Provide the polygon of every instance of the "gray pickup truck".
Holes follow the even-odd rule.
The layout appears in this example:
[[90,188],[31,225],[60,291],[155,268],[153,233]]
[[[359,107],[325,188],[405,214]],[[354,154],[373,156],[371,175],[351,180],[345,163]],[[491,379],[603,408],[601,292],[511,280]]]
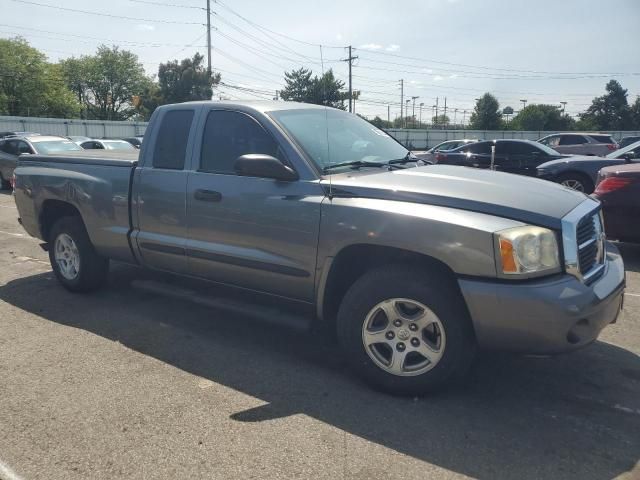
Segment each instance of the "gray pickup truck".
[[551,354],[573,350],[594,341],[605,326],[616,321],[623,302],[625,279],[623,262],[616,248],[605,241],[599,202],[579,193],[550,182],[503,173],[453,166],[423,165],[389,135],[354,115],[328,108],[285,102],[197,102],[159,107],[151,119],[139,157],[21,156],[15,175],[15,197],[21,223],[29,234],[44,241],[57,279],[70,291],[93,291],[106,281],[110,259],[220,283],[309,307],[311,321],[335,329],[350,365],[375,387],[394,393],[420,394],[464,373],[479,347],[535,354]]

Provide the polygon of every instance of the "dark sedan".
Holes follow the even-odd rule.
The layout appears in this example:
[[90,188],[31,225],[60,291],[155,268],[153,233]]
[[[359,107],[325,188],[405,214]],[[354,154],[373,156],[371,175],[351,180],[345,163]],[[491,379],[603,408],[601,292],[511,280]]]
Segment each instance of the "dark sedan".
[[528,140],[506,139],[499,139],[488,141],[482,141],[475,143],[467,144],[450,151],[436,153],[434,160],[437,164],[459,165],[486,169],[491,168],[492,149],[495,145],[493,169],[500,171],[530,176],[535,176],[537,166],[551,160],[564,158],[565,156],[542,144]]
[[640,243],[640,195],[640,164],[629,164],[603,168],[599,174],[598,183],[593,196],[602,201],[606,234],[609,238],[636,243]]
[[554,181],[568,187],[588,194],[592,193],[598,178],[598,172],[605,167],[635,162],[640,162],[640,142],[636,142],[622,149],[617,150],[604,157],[587,156],[585,157],[571,156],[563,159],[552,161],[542,164],[537,169],[539,177],[547,180]]

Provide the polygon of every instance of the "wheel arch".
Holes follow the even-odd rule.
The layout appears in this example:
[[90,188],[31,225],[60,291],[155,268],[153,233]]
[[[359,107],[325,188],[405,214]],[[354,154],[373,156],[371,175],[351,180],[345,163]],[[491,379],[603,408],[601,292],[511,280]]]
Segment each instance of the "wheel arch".
[[384,265],[403,264],[420,267],[425,270],[441,276],[445,281],[449,281],[453,287],[461,294],[455,274],[451,268],[444,262],[432,256],[400,248],[363,243],[345,246],[335,256],[325,259],[318,284],[316,299],[316,319],[324,325],[332,326],[335,322],[338,309],[343,298],[350,286],[367,271]]
[[77,207],[70,203],[62,200],[52,199],[47,199],[42,204],[40,209],[39,222],[42,239],[48,242],[52,226],[61,218],[66,217],[77,217],[84,224],[81,213]]

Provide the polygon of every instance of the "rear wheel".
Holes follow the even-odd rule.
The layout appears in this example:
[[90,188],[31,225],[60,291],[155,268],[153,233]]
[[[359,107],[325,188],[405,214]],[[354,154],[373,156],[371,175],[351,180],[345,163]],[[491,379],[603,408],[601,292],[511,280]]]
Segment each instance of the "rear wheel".
[[357,280],[345,296],[338,313],[338,335],[349,362],[354,370],[361,375],[374,387],[393,394],[418,395],[437,388],[447,381],[467,370],[475,354],[475,341],[470,320],[462,299],[453,282],[427,271],[399,265],[370,271]]
[[586,175],[580,173],[574,172],[563,174],[557,178],[557,182],[564,186],[583,193],[588,194],[593,193],[594,189],[594,185],[591,179]]
[[63,217],[57,221],[51,229],[49,245],[49,255],[52,268],[57,278],[64,287],[73,292],[87,292],[99,288],[105,281],[108,274],[109,260],[98,255],[90,241],[83,223],[79,217]]

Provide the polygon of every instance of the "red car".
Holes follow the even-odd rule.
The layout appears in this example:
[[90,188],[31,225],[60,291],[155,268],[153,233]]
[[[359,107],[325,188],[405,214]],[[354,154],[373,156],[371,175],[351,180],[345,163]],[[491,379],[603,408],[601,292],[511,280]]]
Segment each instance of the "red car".
[[640,163],[606,167],[600,170],[597,185],[593,196],[602,202],[604,215],[605,231],[608,238],[637,243],[640,243]]

